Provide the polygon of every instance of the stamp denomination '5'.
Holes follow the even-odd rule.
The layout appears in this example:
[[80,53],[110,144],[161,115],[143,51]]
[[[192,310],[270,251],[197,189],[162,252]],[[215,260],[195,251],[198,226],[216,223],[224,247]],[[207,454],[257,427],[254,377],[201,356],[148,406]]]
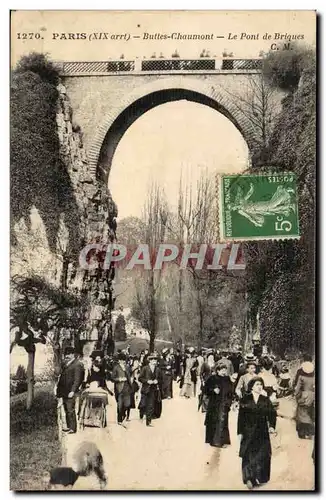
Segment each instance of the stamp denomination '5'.
[[265,174],[223,175],[219,177],[220,235],[221,241],[240,240],[244,241],[264,239],[296,239],[300,237],[299,228],[296,177],[294,173],[280,173],[276,174]]

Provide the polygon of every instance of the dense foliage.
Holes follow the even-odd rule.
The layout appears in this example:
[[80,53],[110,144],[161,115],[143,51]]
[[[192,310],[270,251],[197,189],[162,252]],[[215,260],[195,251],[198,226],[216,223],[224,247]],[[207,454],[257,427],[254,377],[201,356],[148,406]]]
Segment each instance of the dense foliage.
[[[11,206],[12,226],[23,217],[30,228],[30,210],[35,205],[45,225],[48,242],[51,250],[55,251],[60,218],[63,214],[69,231],[70,252],[77,247],[78,241],[78,212],[69,175],[59,156],[59,142],[56,119],[58,93],[57,89],[58,75],[56,70],[43,54],[33,53],[27,56],[23,56],[12,73],[11,84]],[[15,242],[13,233],[13,244]]]
[[116,342],[117,341],[122,341],[126,340],[127,336],[126,331],[126,321],[123,315],[122,314],[118,314],[120,315],[117,317],[115,328],[115,334],[114,334]]
[[313,62],[315,55],[312,49],[292,43],[290,50],[285,50],[281,52],[277,51],[271,51],[265,59],[263,70],[266,78],[271,86],[279,88],[286,91],[294,91],[297,87],[303,71],[309,68],[313,68],[314,63]]
[[19,327],[23,330],[28,323],[34,330],[41,330],[45,336],[49,328],[49,324],[59,327],[73,328],[77,330],[84,327],[85,315],[85,311],[88,305],[87,298],[58,288],[48,283],[42,278],[35,276],[26,277],[14,276],[12,279],[12,292],[11,319],[12,327]]
[[[247,275],[248,279],[248,294],[252,321],[260,311],[261,333],[263,338],[276,352],[312,350],[314,345],[314,336],[315,318],[314,305],[315,295],[314,291],[315,243],[315,187],[316,155],[316,73],[315,62],[312,53],[304,50],[302,54],[296,49],[292,55],[290,51],[278,52],[267,57],[266,66],[266,76],[272,83],[291,90],[283,101],[283,108],[275,124],[273,133],[263,159],[265,164],[272,165],[275,171],[291,171],[297,173],[298,185],[299,217],[301,238],[297,241],[263,242],[248,245]],[[260,169],[262,162],[258,161],[252,168]],[[289,82],[285,86],[285,79]]]

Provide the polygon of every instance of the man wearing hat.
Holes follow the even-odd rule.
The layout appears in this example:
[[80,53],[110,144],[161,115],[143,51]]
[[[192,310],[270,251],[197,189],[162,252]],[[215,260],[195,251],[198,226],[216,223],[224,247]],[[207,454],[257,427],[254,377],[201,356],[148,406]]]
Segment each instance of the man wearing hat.
[[118,363],[114,367],[112,373],[112,379],[114,383],[114,388],[115,396],[117,404],[117,416],[118,424],[122,425],[124,420],[127,418],[127,410],[129,410],[131,406],[132,383],[131,381],[130,372],[127,366],[127,357],[125,353],[121,352],[118,355]]
[[144,366],[143,367],[140,373],[139,380],[142,384],[141,393],[141,400],[139,406],[140,416],[141,420],[145,414],[146,416],[146,425],[151,426],[152,417],[159,418],[161,413],[161,399],[162,377],[161,372],[157,365],[157,356],[154,354],[148,357],[148,365]]
[[66,431],[69,433],[76,433],[77,429],[77,423],[75,410],[76,398],[76,394],[84,379],[84,368],[80,360],[76,358],[74,347],[66,347],[64,354],[64,361],[60,376],[58,381],[56,394],[58,398],[62,398],[66,419],[67,427]]

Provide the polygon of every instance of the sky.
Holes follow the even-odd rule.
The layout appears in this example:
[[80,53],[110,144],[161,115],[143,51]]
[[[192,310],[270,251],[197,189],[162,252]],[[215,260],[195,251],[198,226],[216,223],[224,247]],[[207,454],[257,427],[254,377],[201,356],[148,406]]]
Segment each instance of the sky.
[[[207,106],[184,100],[180,100],[160,105],[145,113],[132,124],[121,139],[114,155],[108,184],[114,199],[118,206],[118,220],[131,215],[140,217],[150,184],[155,181],[164,188],[168,203],[173,208],[177,207],[180,173],[187,184],[191,182],[194,191],[201,173],[236,173],[248,168],[248,148],[240,132],[224,115]],[[126,179],[130,180],[127,185],[132,187],[132,192],[126,192]]]

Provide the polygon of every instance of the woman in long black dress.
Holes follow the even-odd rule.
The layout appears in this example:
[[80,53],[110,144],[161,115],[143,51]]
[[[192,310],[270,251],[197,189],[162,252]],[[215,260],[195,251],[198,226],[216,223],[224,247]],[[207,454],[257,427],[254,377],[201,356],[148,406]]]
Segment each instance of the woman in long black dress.
[[173,398],[173,372],[172,359],[169,353],[167,348],[162,350],[162,355],[163,357],[161,365],[162,375],[162,399],[169,399]]
[[269,481],[270,477],[271,459],[271,453],[270,433],[275,433],[276,419],[276,412],[269,398],[261,394],[264,388],[264,383],[262,377],[255,377],[248,382],[248,393],[241,399],[240,404],[238,420],[238,433],[241,442],[239,455],[242,459],[242,471],[243,481],[249,489]]
[[212,375],[207,379],[204,390],[209,399],[205,421],[206,431],[206,437],[205,442],[213,446],[221,448],[230,444],[230,438],[228,424],[228,418],[233,396],[234,386],[230,378],[227,374],[227,366],[223,364],[217,364],[217,373]]

